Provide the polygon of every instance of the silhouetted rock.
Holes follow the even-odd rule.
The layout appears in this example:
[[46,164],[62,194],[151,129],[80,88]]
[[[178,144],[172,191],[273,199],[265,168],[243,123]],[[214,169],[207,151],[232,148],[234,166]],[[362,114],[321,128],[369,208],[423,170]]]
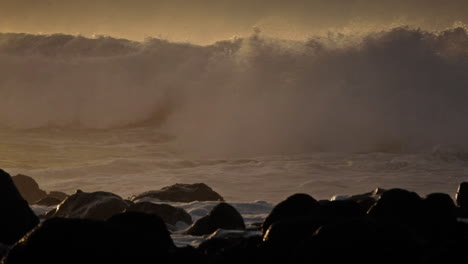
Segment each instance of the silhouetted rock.
[[175,246],[168,230],[162,218],[154,214],[148,214],[140,212],[126,212],[117,214],[108,219],[106,222],[122,226],[133,234],[135,234],[141,239],[147,243],[146,247],[147,247],[149,251],[154,250],[158,250],[165,252],[173,253],[175,250]]
[[374,206],[369,209],[368,214],[369,215],[380,221],[393,222],[415,226],[421,220],[422,204],[420,196],[414,192],[411,192],[406,190],[395,188],[396,189],[391,189],[384,192]]
[[236,263],[264,263],[257,261],[258,247],[261,241],[261,236],[248,231],[218,230],[207,238],[207,239],[198,246],[198,250],[206,259],[206,263],[221,263],[225,264]]
[[28,176],[20,174],[19,175],[13,176],[12,179],[14,183],[19,191],[22,197],[30,204],[34,204],[39,200],[45,197],[46,197],[47,193],[39,188],[39,186],[36,181],[32,178]]
[[293,251],[306,239],[313,235],[316,230],[324,224],[317,217],[303,217],[301,218],[295,218],[280,220],[275,222],[269,226],[263,237],[263,241],[260,247],[261,252],[259,253],[264,261],[264,263],[269,263],[273,262],[280,263],[287,263]]
[[467,211],[468,211],[468,182],[462,182],[459,186],[455,198],[456,196],[456,202],[459,207]]
[[320,209],[320,213],[319,217],[327,223],[331,223],[341,221],[348,221],[348,220],[362,217],[366,215],[366,210],[355,201],[353,200],[338,200],[334,201],[329,201],[321,203]]
[[443,241],[450,240],[455,236],[457,223],[456,212],[456,206],[452,199],[448,194],[442,193],[433,193],[428,195],[422,200],[423,210],[423,221],[421,221],[421,229],[426,239],[433,243],[442,243]]
[[14,243],[38,224],[39,220],[29,206],[26,200],[21,195],[9,174],[0,169],[0,243],[9,245]]
[[333,264],[350,263],[373,263],[377,262],[382,263],[418,263],[417,258],[419,253],[417,242],[408,230],[402,226],[396,225],[379,224],[371,220],[362,218],[321,226],[310,238],[305,240],[302,244],[297,246],[294,250],[292,263],[329,263]]
[[204,217],[196,221],[193,225],[189,227],[185,233],[190,235],[199,236],[212,233],[219,229],[241,230],[245,230],[245,225],[242,217],[238,211],[233,207],[226,203],[220,203],[212,209],[210,213]]
[[130,204],[128,201],[123,200],[120,196],[107,192],[97,192],[89,193],[78,190],[76,193],[70,196],[57,206],[57,210],[46,215],[48,218],[52,217],[75,218],[105,220],[114,215],[125,211]]
[[309,217],[318,214],[320,206],[318,202],[314,198],[309,195],[305,194],[294,194],[286,199],[275,206],[271,212],[267,217],[264,222],[262,226],[262,231],[264,235],[272,223],[279,221],[290,219]]
[[356,202],[366,211],[368,211],[375,203],[386,190],[381,188],[377,188],[371,192],[366,193],[362,194],[354,195],[346,199],[347,200],[351,200]]
[[35,203],[35,205],[50,206],[57,205],[61,203],[62,201],[56,198],[50,196],[46,196]]
[[190,226],[193,222],[191,216],[184,209],[171,206],[167,204],[157,204],[149,202],[140,202],[131,205],[125,210],[128,212],[140,212],[148,214],[153,214],[157,215],[162,218],[164,222],[171,225],[175,225],[178,222],[183,222]]
[[224,201],[223,197],[222,197],[208,186],[203,183],[196,183],[194,184],[176,184],[171,186],[165,187],[160,190],[153,191],[149,191],[132,197],[131,200],[132,201],[138,200],[146,197],[158,199],[162,201],[182,202],[205,201]]
[[54,218],[45,221],[23,240],[12,248],[4,260],[4,264],[45,263],[51,264],[66,263],[71,264],[96,263],[169,263],[170,256],[174,253],[175,248],[163,221],[155,215],[132,213],[116,216],[107,222],[85,219],[74,219]]

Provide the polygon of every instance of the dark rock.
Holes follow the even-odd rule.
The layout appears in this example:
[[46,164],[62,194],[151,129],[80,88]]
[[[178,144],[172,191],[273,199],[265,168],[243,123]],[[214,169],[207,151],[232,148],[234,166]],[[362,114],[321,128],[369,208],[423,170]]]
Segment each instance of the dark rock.
[[137,234],[139,238],[146,242],[152,246],[148,250],[152,250],[156,249],[161,250],[164,252],[175,252],[175,246],[173,242],[169,232],[163,220],[158,216],[154,214],[147,214],[139,212],[125,212],[113,216],[106,221],[109,223],[115,224],[123,226],[133,234]]
[[456,194],[456,202],[459,207],[464,208],[468,208],[468,182],[462,182],[459,186],[459,187]]
[[223,197],[222,197],[208,186],[203,183],[198,183],[194,184],[176,184],[171,186],[165,187],[160,190],[154,191],[149,191],[136,196],[131,197],[131,201],[139,200],[146,197],[158,199],[162,201],[182,202],[205,201],[224,201]]
[[57,206],[56,211],[48,215],[48,217],[76,218],[100,220],[105,220],[114,215],[124,212],[130,204],[119,196],[108,192],[97,192],[89,193],[78,190],[76,193],[70,196]]
[[380,263],[417,263],[418,246],[417,242],[408,230],[403,227],[396,225],[380,225],[374,221],[361,218],[322,226],[316,231],[314,235],[304,241],[301,245],[297,246],[293,255],[293,263],[375,263],[376,259]]
[[61,203],[62,201],[56,198],[50,196],[46,196],[46,197],[41,199],[35,203],[36,205],[49,206],[57,205]]
[[238,231],[234,231],[218,230],[217,232],[211,235],[203,242],[199,245],[198,250],[206,259],[206,263],[224,263],[228,264],[233,263],[264,263],[257,260],[258,246],[261,241],[261,236],[252,234],[248,232]]
[[212,211],[206,216],[196,221],[193,225],[189,227],[185,233],[191,235],[195,236],[199,236],[213,233],[218,229],[241,230],[245,230],[245,225],[242,217],[238,211],[233,207],[226,203],[220,203],[212,209]]
[[0,210],[1,214],[0,219],[0,243],[10,245],[16,242],[39,223],[39,220],[29,206],[26,200],[21,195],[9,174],[0,169]]
[[163,221],[155,215],[150,215],[134,213],[113,217],[109,222],[84,219],[73,219],[55,218],[44,221],[40,226],[13,247],[4,260],[3,264],[44,263],[52,264],[65,263],[73,264],[92,263],[168,263],[175,248]]
[[177,222],[183,222],[190,226],[193,222],[191,216],[184,209],[171,206],[167,204],[156,204],[149,202],[140,202],[131,205],[125,210],[128,212],[140,212],[148,214],[153,214],[157,215],[162,218],[165,223],[172,225],[176,225]]
[[49,197],[52,197],[57,199],[61,201],[62,201],[69,197],[69,195],[63,192],[55,191],[50,191],[48,194]]
[[345,200],[351,200],[356,202],[367,212],[375,203],[378,199],[386,190],[381,188],[377,188],[371,192],[355,195],[352,196]]
[[426,196],[422,201],[423,209],[423,221],[421,221],[420,226],[424,234],[425,238],[431,242],[439,243],[443,241],[450,240],[455,236],[457,223],[456,212],[456,206],[452,199],[448,194],[442,193],[433,193]]
[[306,239],[313,235],[314,233],[323,223],[315,217],[305,217],[301,218],[294,218],[277,221],[271,224],[263,237],[263,241],[260,247],[261,251],[260,253],[265,263],[273,262],[280,263],[286,263],[294,250],[296,248]]
[[269,215],[268,215],[263,224],[262,229],[264,235],[272,223],[283,220],[299,218],[308,217],[318,214],[320,206],[318,202],[314,198],[309,195],[305,194],[294,194],[286,199],[275,206]]
[[321,203],[320,212],[320,218],[324,220],[327,223],[331,223],[341,221],[347,221],[352,219],[364,217],[366,214],[366,210],[355,201],[353,200],[338,200],[334,201],[330,201]]
[[396,222],[401,224],[405,224],[413,226],[417,226],[419,221],[422,219],[422,200],[417,193],[395,188],[384,192],[374,206],[369,209],[368,215],[380,221],[391,222]]
[[33,204],[47,195],[47,193],[39,188],[39,186],[36,181],[32,178],[28,176],[20,174],[19,175],[13,176],[12,179],[17,188],[22,196],[29,204]]

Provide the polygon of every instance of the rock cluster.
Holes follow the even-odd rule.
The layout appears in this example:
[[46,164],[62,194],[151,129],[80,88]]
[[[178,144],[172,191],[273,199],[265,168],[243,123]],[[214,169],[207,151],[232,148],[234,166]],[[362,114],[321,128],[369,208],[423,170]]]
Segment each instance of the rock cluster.
[[192,224],[191,216],[182,209],[166,204],[156,204],[139,200],[144,197],[168,200],[169,194],[145,194],[129,201],[109,192],[96,192],[90,193],[79,191],[63,200],[40,224],[8,174],[0,169],[0,256],[2,264],[39,263],[183,263],[348,263],[416,263],[427,264],[465,262],[465,250],[468,246],[468,224],[464,220],[468,211],[468,183],[461,183],[456,196],[456,202],[446,193],[433,193],[421,198],[417,193],[402,189],[377,190],[373,192],[327,201],[318,201],[308,194],[294,194],[275,206],[258,230],[246,229],[243,218],[234,207],[226,203],[204,184],[198,184],[194,186],[177,184],[164,189],[171,193],[186,194],[187,197],[170,198],[179,201],[190,201],[208,198],[220,201],[208,215],[197,220],[184,233],[188,235],[208,237],[196,248],[190,246],[178,247],[174,244],[167,226],[180,222]]

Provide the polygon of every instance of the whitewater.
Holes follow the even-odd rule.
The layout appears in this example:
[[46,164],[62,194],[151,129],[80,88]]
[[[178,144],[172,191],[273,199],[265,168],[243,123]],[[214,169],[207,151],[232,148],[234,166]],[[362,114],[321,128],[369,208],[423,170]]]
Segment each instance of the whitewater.
[[311,37],[305,41],[271,38],[258,31],[246,38],[234,38],[203,46],[189,43],[176,43],[153,38],[140,42],[103,36],[92,38],[60,34],[40,35],[13,33],[0,33],[0,167],[13,175],[20,173],[32,176],[44,190],[74,193],[76,189],[114,192],[124,198],[177,183],[206,183],[230,202],[242,203],[241,210],[248,205],[260,205],[259,214],[265,215],[272,205],[295,193],[307,193],[318,199],[329,199],[334,195],[349,195],[368,192],[376,188],[405,188],[423,195],[434,192],[454,194],[459,183],[468,180],[468,103],[468,34],[463,26],[435,32],[405,27],[399,27],[360,35],[336,33]]

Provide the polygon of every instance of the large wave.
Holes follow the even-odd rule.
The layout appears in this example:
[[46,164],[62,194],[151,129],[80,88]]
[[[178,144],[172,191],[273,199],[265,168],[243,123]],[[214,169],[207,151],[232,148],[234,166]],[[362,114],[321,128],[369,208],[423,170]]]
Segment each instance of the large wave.
[[177,143],[186,150],[208,154],[265,153],[285,153],[318,150],[349,151],[400,150],[415,150],[439,144],[467,146],[468,124],[468,35],[465,28],[459,27],[433,32],[405,27],[400,27],[358,36],[330,32],[329,36],[313,36],[307,41],[294,41],[268,38],[257,31],[247,38],[236,38],[204,46],[154,39],[138,42],[108,37],[87,38],[79,36],[61,35],[0,34],[0,126],[20,129],[55,126],[64,127],[109,128],[132,125],[155,124],[177,137]]

